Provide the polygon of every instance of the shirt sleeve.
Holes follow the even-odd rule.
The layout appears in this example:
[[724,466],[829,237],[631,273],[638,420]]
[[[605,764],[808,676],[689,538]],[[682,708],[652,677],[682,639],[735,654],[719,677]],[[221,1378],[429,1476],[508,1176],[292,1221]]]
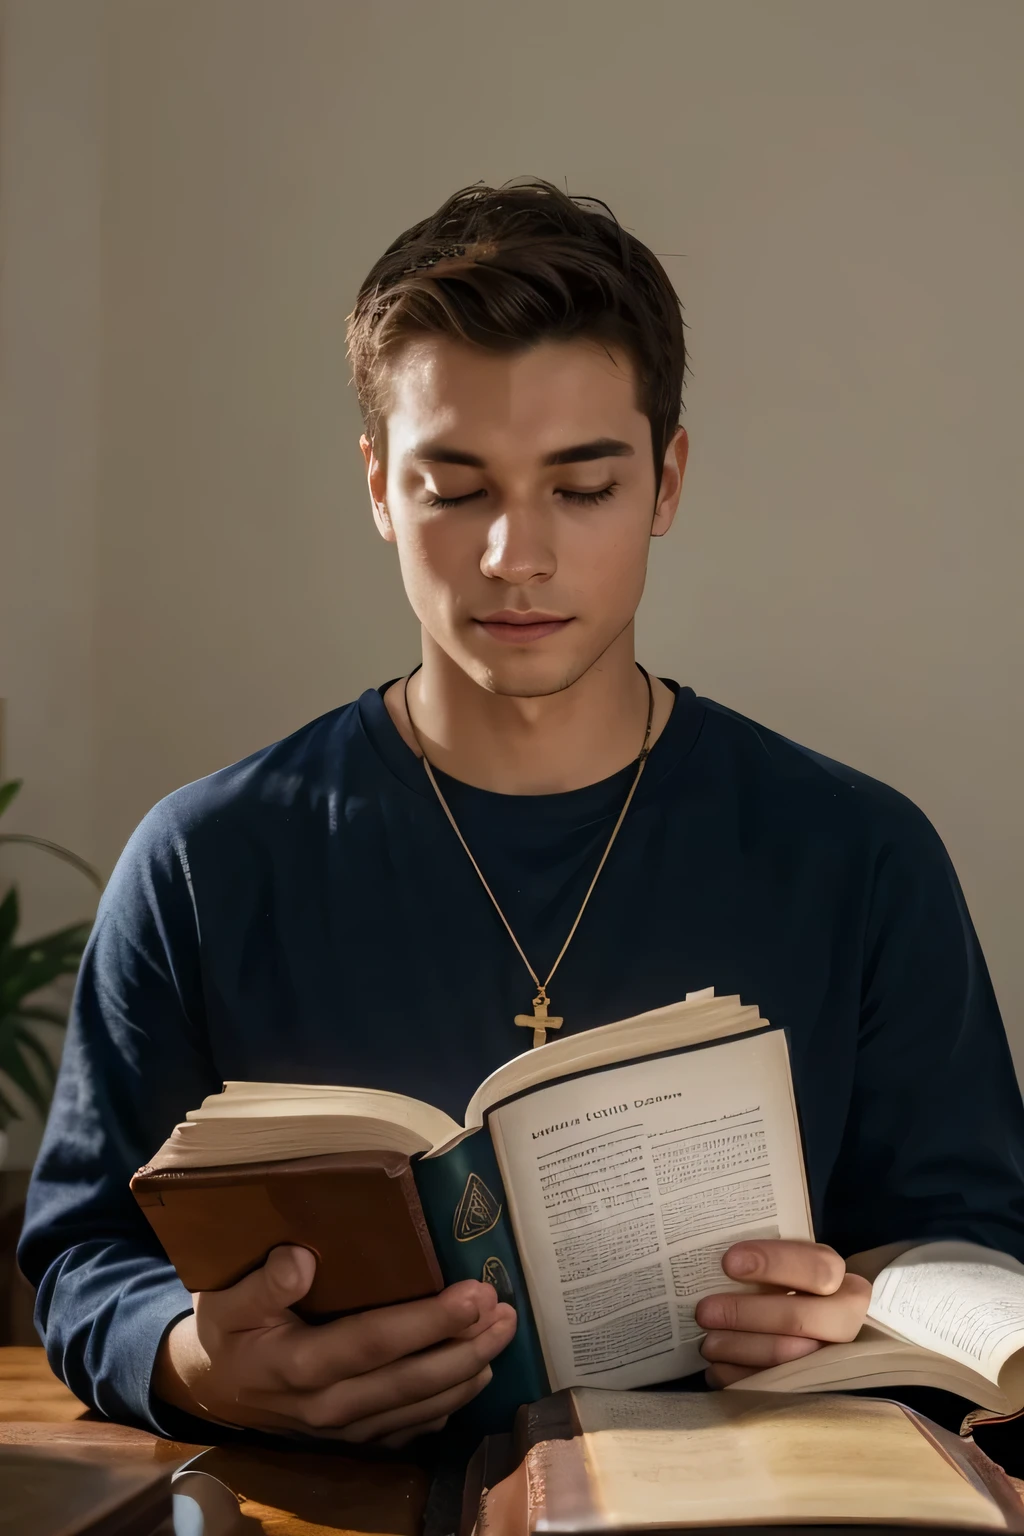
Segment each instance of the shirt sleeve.
[[826,1194],[823,1239],[845,1255],[897,1241],[961,1238],[1024,1259],[1024,1111],[1013,1063],[987,967],[953,867],[938,835],[921,813],[903,801],[907,813],[896,832],[883,841],[875,861],[872,899],[865,933],[859,1039],[852,1095],[841,1150]]
[[192,1310],[191,1301],[129,1189],[129,1178],[147,1161],[186,1112],[219,1087],[206,1038],[199,970],[199,940],[183,842],[166,801],[147,816],[128,844],[105,891],[79,975],[52,1107],[28,1194],[26,1218],[18,1255],[22,1271],[37,1288],[35,1319],[53,1369],[82,1400],[107,1417],[187,1440],[209,1439],[209,1427],[151,1398],[150,1380],[159,1345],[171,1324]]

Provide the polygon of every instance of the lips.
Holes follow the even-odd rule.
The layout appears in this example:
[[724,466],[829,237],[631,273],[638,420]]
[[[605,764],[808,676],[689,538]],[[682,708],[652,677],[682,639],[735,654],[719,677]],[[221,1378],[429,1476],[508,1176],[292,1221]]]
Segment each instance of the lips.
[[560,632],[573,620],[558,616],[535,611],[520,612],[516,611],[504,611],[473,621],[492,638],[506,644],[527,644]]

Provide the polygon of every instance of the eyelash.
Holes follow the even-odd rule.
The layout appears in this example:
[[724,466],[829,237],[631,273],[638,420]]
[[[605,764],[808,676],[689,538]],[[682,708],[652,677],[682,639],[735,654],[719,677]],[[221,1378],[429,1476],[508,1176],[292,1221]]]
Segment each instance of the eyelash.
[[[610,498],[618,487],[614,481],[611,485],[595,492],[563,491],[559,493],[572,504],[584,506],[593,506]],[[471,500],[481,493],[477,492],[456,498],[446,498],[436,497],[429,500],[427,505],[439,509],[450,508]]]

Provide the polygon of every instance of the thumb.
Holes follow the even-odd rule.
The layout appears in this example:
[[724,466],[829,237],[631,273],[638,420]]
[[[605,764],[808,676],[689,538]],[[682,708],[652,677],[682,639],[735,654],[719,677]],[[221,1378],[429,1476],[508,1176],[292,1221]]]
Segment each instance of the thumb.
[[308,1292],[316,1272],[316,1256],[309,1250],[299,1246],[283,1245],[272,1250],[261,1268],[246,1276],[233,1286],[221,1291],[199,1293],[194,1300],[197,1323],[212,1324],[225,1332],[243,1331],[277,1325],[288,1319],[288,1309]]

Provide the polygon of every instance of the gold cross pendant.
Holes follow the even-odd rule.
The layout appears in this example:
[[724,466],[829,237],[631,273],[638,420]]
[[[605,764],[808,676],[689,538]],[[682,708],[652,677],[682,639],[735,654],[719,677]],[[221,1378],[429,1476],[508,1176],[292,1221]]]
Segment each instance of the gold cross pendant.
[[516,1026],[532,1028],[534,1032],[533,1047],[543,1046],[546,1042],[546,1029],[558,1030],[563,1022],[563,1017],[548,1015],[549,999],[542,985],[532,1003],[534,1012],[532,1017],[521,1013],[515,1017]]

